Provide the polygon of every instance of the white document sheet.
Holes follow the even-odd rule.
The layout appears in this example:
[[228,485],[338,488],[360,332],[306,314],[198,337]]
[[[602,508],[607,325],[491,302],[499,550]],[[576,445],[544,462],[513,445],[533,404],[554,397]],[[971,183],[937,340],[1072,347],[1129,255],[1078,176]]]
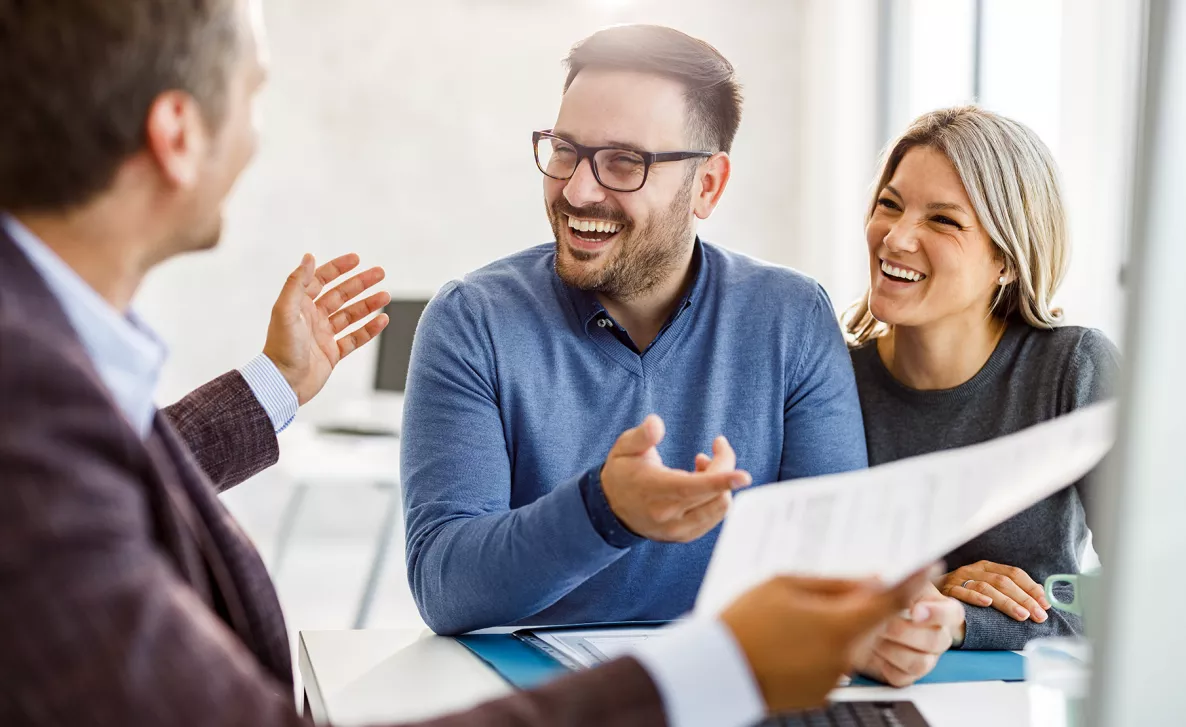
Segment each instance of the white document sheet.
[[938,560],[957,547],[1080,479],[1102,460],[1114,440],[1115,404],[1109,401],[979,445],[920,456],[861,471],[768,485],[738,494],[723,527],[697,599],[696,614],[716,614],[748,589],[778,574],[836,577],[879,577],[893,583]]
[[646,640],[661,636],[660,629],[656,627],[615,627],[600,629],[560,630],[553,631],[541,630],[533,631],[535,636],[566,656],[580,666],[591,667],[630,652]]

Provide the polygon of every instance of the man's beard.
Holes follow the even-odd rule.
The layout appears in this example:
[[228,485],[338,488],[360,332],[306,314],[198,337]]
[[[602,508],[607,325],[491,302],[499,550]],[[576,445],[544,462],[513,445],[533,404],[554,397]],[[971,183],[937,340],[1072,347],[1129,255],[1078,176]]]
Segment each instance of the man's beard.
[[[638,229],[618,210],[602,205],[593,205],[578,209],[569,205],[563,196],[558,197],[548,212],[556,241],[555,269],[562,281],[575,288],[604,295],[615,300],[624,301],[636,299],[648,293],[675,273],[684,254],[688,240],[692,237],[692,222],[688,214],[694,177],[690,177],[667,210],[655,218],[644,228]],[[585,269],[584,263],[595,259],[600,255],[574,249],[561,241],[564,230],[568,228],[568,215],[579,218],[605,220],[623,225],[609,258],[600,269]]]

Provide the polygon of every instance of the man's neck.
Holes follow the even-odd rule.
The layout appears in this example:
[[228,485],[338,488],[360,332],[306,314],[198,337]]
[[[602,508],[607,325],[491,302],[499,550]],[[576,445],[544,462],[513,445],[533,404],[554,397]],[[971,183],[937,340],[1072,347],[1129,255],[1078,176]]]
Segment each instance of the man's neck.
[[657,336],[692,283],[693,276],[692,261],[695,248],[694,243],[688,247],[680,263],[666,279],[642,295],[626,300],[620,300],[598,293],[598,299],[615,321],[626,329],[635,345],[641,351],[645,351]]
[[994,317],[978,317],[971,321],[964,317],[918,327],[894,326],[887,334],[877,340],[878,352],[885,366],[898,381],[916,390],[942,390],[954,388],[972,379],[985,365],[995,350],[1007,327],[1006,323]]
[[72,269],[95,291],[121,313],[126,312],[148,268],[148,262],[125,237],[118,224],[111,223],[112,216],[87,212],[56,214],[24,214],[16,216],[17,220],[26,227]]

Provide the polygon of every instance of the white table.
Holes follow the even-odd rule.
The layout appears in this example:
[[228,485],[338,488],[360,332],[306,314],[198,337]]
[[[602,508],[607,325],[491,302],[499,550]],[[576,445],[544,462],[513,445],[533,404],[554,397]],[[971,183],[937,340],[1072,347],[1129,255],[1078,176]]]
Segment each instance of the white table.
[[[301,631],[298,664],[305,689],[307,709],[317,722],[344,726],[394,722],[428,718],[463,709],[510,693],[512,688],[461,645],[423,630],[367,630],[359,631]],[[989,682],[916,686],[900,690],[884,687],[854,687],[835,690],[833,700],[890,698],[913,700],[933,727],[1046,727],[1049,722],[1032,720],[1028,690],[1024,683]]]
[[395,436],[347,436],[320,432],[316,424],[298,421],[281,435],[279,468],[293,481],[293,487],[281,514],[271,566],[274,578],[281,572],[307,495],[312,488],[357,487],[375,487],[386,494],[387,500],[375,539],[366,581],[357,605],[353,626],[357,629],[365,627],[388,556],[392,539],[400,520],[399,439]]

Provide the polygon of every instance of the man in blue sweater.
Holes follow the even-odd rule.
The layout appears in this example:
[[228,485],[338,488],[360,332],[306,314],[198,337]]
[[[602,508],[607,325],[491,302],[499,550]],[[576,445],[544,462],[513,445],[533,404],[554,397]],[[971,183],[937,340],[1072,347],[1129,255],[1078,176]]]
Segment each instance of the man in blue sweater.
[[695,225],[714,211],[730,179],[729,150],[740,120],[741,97],[732,66],[711,45],[658,26],[622,26],[598,32],[575,47],[555,129],[533,135],[555,242],[525,250],[445,286],[426,309],[416,334],[407,386],[402,457],[410,585],[424,619],[437,633],[457,633],[491,626],[669,619],[685,613],[692,605],[734,488],[860,468],[868,464],[852,366],[829,300],[819,284],[791,270],[764,264],[699,240]]

